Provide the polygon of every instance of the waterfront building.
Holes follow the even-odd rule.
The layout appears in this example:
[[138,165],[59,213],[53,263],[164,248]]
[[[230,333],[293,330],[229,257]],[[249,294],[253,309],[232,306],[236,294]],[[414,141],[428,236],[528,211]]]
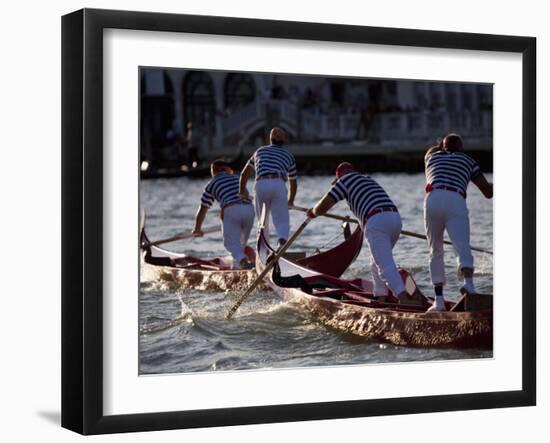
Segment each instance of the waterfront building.
[[465,140],[467,147],[480,150],[492,150],[492,85],[470,83],[346,78],[176,69],[142,69],[140,74],[141,102],[140,142],[142,159],[152,164],[180,163],[188,161],[193,154],[199,159],[207,160],[222,155],[231,156],[240,151],[247,153],[265,142],[267,131],[274,125],[282,126],[290,135],[289,148],[304,155],[337,148],[353,152],[402,152],[423,150],[448,132],[459,132]]

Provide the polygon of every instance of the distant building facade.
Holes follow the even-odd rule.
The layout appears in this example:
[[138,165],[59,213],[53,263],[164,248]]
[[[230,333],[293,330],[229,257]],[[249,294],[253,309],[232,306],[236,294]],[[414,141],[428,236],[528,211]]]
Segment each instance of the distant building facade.
[[425,146],[449,132],[457,132],[474,144],[492,147],[492,85],[484,84],[346,78],[186,70],[178,69],[142,69],[141,74],[141,142],[142,158],[151,159],[157,157],[177,159],[183,157],[188,148],[191,130],[198,146],[198,157],[209,158],[235,151],[240,148],[247,149],[265,143],[267,131],[274,125],[280,125],[289,132],[291,144],[318,146],[324,144],[374,145],[401,148]]

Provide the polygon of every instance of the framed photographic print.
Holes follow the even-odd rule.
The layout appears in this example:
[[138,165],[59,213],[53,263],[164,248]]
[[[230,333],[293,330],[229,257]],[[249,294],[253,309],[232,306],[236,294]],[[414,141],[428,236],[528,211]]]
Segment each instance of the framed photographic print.
[[535,405],[536,398],[535,311],[536,300],[535,38],[216,17],[84,9],[62,17],[63,163],[62,426],[84,434],[92,434]]

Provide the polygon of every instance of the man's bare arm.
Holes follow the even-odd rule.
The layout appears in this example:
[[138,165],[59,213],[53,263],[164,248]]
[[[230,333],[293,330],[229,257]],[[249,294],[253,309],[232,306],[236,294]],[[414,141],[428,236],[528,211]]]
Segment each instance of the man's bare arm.
[[201,236],[203,235],[202,230],[202,224],[205,218],[207,212],[209,208],[208,208],[204,206],[200,206],[196,214],[195,221],[192,233],[197,236]]
[[317,216],[322,215],[329,211],[336,203],[336,200],[328,194],[326,194],[311,210],[312,215]]
[[487,181],[487,180],[483,174],[474,179],[473,182],[480,190],[485,197],[489,199],[493,197],[493,183]]
[[288,202],[288,206],[293,206],[294,204],[295,197],[297,192],[297,180],[295,179],[289,179],[289,191]]
[[250,165],[246,165],[243,169],[240,175],[239,182],[239,193],[242,198],[249,198],[249,194],[247,190],[247,184],[248,180],[252,175],[254,172],[254,168]]

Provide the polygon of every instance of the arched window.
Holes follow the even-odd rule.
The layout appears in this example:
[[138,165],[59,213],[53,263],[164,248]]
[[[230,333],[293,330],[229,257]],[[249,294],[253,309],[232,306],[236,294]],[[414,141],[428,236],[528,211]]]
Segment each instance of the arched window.
[[234,110],[245,106],[255,100],[256,92],[256,86],[253,77],[249,74],[228,74],[225,80],[225,85],[224,89],[225,97],[225,110]]
[[215,129],[215,108],[214,87],[210,75],[205,72],[199,71],[192,71],[184,78],[183,89],[183,99],[185,126],[191,121],[194,128],[198,128],[202,131],[206,131],[207,135],[212,135]]
[[335,80],[330,82],[330,86],[331,102],[333,105],[340,106],[344,106],[346,99],[346,92],[347,90],[345,82],[340,80]]
[[167,95],[172,96],[173,92],[173,85],[167,73],[157,69],[147,69],[142,71],[141,75],[140,90],[142,95],[154,95],[158,96]]
[[170,78],[166,72],[164,72],[163,79],[164,77],[164,81],[165,95],[172,95],[173,93],[173,86],[172,82]]
[[166,139],[169,132],[173,130],[174,117],[175,113],[173,91],[173,85],[168,75],[165,71],[158,69],[146,69],[141,72],[140,85],[141,96],[140,99],[140,112],[141,122],[140,126],[141,148],[141,156],[154,162],[159,149],[162,149],[167,143]]

